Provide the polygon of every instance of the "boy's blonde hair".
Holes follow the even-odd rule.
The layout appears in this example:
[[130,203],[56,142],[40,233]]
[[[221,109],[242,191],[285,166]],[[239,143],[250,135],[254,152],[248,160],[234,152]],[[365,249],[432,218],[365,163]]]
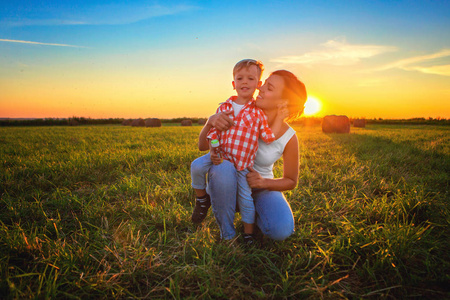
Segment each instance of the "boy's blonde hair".
[[233,69],[233,77],[234,77],[236,73],[245,67],[245,68],[249,68],[250,66],[254,65],[258,68],[259,74],[259,79],[261,79],[262,74],[264,70],[264,66],[262,62],[257,60],[251,59],[243,59],[236,64]]

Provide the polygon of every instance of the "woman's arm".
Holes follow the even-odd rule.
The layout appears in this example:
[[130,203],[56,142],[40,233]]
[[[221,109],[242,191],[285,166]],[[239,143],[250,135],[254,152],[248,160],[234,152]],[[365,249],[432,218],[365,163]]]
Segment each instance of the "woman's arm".
[[217,113],[209,117],[207,122],[202,129],[199,135],[198,147],[200,151],[204,151],[209,150],[209,143],[207,137],[209,131],[213,127],[220,131],[223,131],[228,129],[234,125],[233,121],[227,116],[233,112],[230,111],[223,112]]
[[251,188],[261,188],[270,190],[275,191],[283,191],[290,190],[294,189],[297,185],[299,172],[299,163],[298,140],[297,136],[293,134],[293,136],[290,140],[286,145],[283,154],[283,178],[276,178],[272,179],[268,178],[264,178],[257,172],[253,168],[249,168],[250,172],[247,176],[248,182]]
[[200,151],[204,151],[209,150],[209,143],[207,137],[208,132],[209,132],[212,127],[210,123],[209,125],[209,122],[207,122],[202,129],[199,135],[198,146]]

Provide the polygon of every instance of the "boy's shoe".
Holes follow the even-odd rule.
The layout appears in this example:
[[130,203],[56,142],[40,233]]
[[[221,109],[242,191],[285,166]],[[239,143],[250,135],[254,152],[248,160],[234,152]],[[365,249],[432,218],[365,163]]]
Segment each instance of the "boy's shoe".
[[255,245],[256,241],[255,239],[255,235],[253,234],[248,234],[244,233],[243,235],[244,241],[244,245],[247,246],[251,246]]
[[263,245],[264,243],[264,235],[261,230],[257,225],[255,225],[254,234],[253,232],[254,239],[259,245]]
[[197,198],[196,201],[194,209],[192,214],[191,219],[193,223],[200,223],[206,218],[208,210],[211,205],[210,197],[207,193],[205,197],[206,198]]

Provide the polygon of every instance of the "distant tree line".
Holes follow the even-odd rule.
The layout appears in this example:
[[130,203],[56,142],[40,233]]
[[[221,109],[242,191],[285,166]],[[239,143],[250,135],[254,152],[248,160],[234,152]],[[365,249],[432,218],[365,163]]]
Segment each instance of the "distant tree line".
[[[16,119],[10,118],[0,119],[0,127],[9,126],[67,126],[90,125],[98,125],[117,124],[121,124],[126,119],[124,118],[93,119],[92,118],[78,117],[74,116],[69,118],[56,118],[26,119]],[[180,123],[184,120],[190,119],[193,124],[197,124],[201,118],[192,118],[182,117],[184,118],[162,119],[161,120],[162,123]]]
[[[75,116],[68,118],[54,118],[32,119],[0,119],[0,127],[9,126],[66,126],[89,125],[121,124],[125,119],[121,118],[95,119]],[[422,118],[400,119],[390,119],[374,118],[372,119],[365,119],[366,123],[368,124],[407,125],[450,125],[450,119],[440,118]],[[299,125],[309,126],[320,125],[322,121],[322,117],[303,117],[292,123]],[[193,124],[198,124],[198,121],[203,118],[194,118],[182,117],[184,118],[161,119],[161,122],[165,124],[172,123],[180,123],[184,120],[188,119],[192,121]],[[355,118],[349,118],[352,123]]]
[[80,117],[72,117],[70,118],[54,118],[32,119],[0,119],[0,126],[64,126],[71,125],[69,126],[82,125],[92,125],[115,124],[119,124],[124,120],[119,118],[99,119],[95,119]]
[[430,118],[432,117],[428,118],[422,118],[400,119],[384,119],[380,118],[370,119],[366,119],[366,123],[369,124],[377,124],[398,125],[404,124],[413,125],[450,125],[450,119],[440,118],[441,117],[435,118]]
[[204,119],[202,118],[194,118],[185,117],[181,118],[165,119],[161,119],[161,122],[164,123],[180,123],[184,120],[191,120],[193,124],[197,124],[200,119]]
[[[366,124],[375,124],[398,125],[403,125],[401,124],[409,125],[450,125],[450,119],[440,118],[429,118],[421,118],[399,119],[391,119],[375,118],[371,119],[359,118],[350,118],[350,122],[353,124],[354,120],[361,119],[365,120]],[[295,124],[308,126],[321,124],[323,118],[319,117],[303,117],[293,122]]]

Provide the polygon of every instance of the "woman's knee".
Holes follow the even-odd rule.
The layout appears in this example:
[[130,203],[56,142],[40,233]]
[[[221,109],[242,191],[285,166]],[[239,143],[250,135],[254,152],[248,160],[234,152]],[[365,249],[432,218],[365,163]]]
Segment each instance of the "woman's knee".
[[259,216],[259,224],[261,229],[265,235],[274,240],[280,241],[285,239],[292,235],[294,231],[294,220],[291,208],[281,192],[263,190],[263,191],[254,194],[256,212]]
[[267,237],[276,241],[281,241],[286,239],[291,236],[294,232],[294,225],[287,222],[287,224],[278,224],[278,226],[274,226],[268,230],[267,234]]

